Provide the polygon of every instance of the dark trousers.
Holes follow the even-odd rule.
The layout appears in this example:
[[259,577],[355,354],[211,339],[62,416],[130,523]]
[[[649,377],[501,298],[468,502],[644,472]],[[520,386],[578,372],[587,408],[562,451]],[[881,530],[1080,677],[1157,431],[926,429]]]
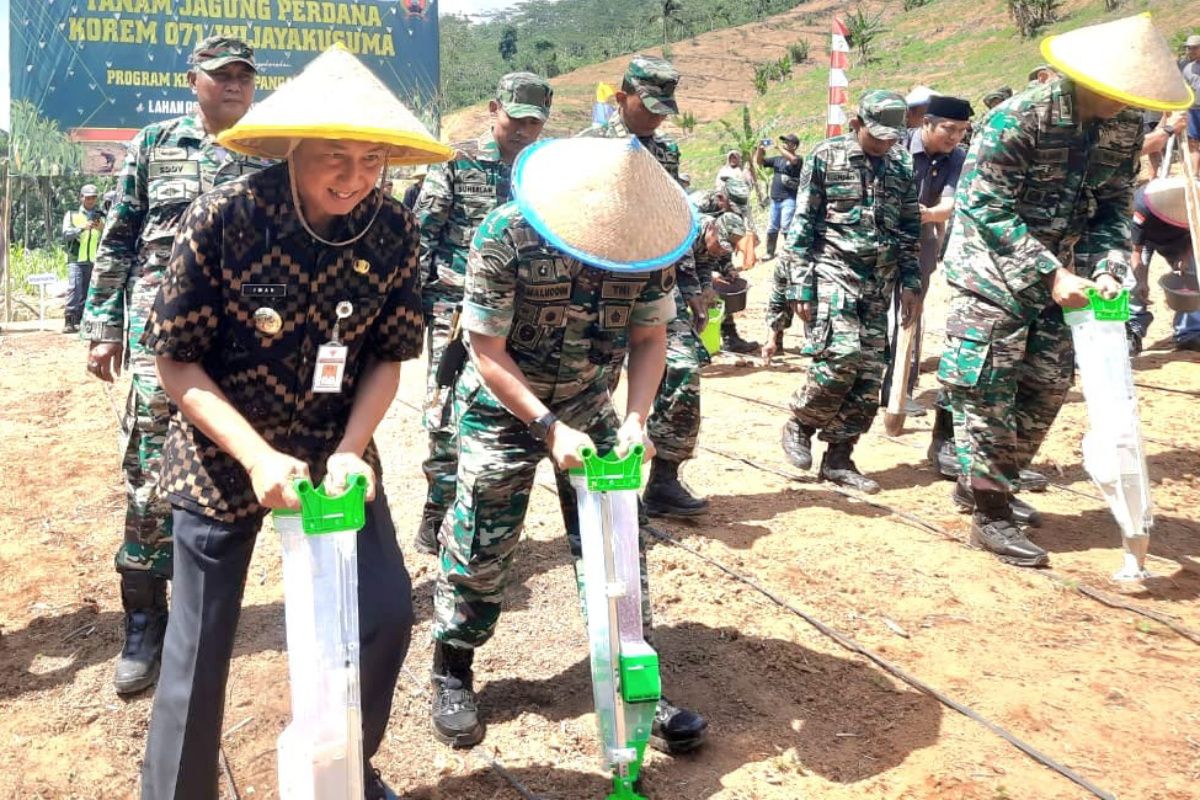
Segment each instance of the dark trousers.
[[65,305],[64,314],[64,320],[77,325],[81,320],[89,287],[92,268],[92,262],[70,262],[68,266],[68,292]]
[[[171,608],[157,690],[155,695],[142,778],[142,800],[214,800],[218,795],[218,754],[228,673],[247,572],[259,527],[258,523],[235,525],[218,522],[177,507],[173,509],[174,569]],[[413,620],[410,580],[397,541],[390,513],[381,486],[374,501],[367,506],[366,524],[357,537],[360,644],[360,676],[364,757],[369,760],[381,743],[390,713],[395,685],[409,645]],[[286,674],[281,672],[277,691],[286,694]]]

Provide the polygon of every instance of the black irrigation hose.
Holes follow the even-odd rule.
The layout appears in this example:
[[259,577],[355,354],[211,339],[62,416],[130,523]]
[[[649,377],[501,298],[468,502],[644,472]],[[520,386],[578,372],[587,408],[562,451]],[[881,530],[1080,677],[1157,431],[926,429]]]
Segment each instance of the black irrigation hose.
[[[1182,637],[1200,646],[1200,633],[1176,622],[1160,612],[1131,604],[1106,594],[1088,585],[1062,576],[1052,570],[1036,570],[1036,574],[1042,575],[1062,587],[1071,589],[1106,606],[1131,612],[1160,623]],[[962,540],[950,532],[920,517],[864,495],[833,484],[825,486],[830,491],[890,513],[916,527],[935,534],[946,540],[962,544]],[[777,475],[792,481],[814,484],[819,482],[815,479],[760,464],[748,458],[701,444],[701,449],[744,464],[761,471]]]
[[1068,767],[1051,758],[969,707],[946,695],[853,639],[779,597],[771,591],[753,580],[729,568],[712,558],[686,545],[668,533],[654,526],[645,526],[646,530],[655,537],[687,552],[712,566],[733,579],[755,590],[780,607],[794,614],[845,649],[867,659],[893,676],[988,729],[1042,765],[1056,772],[1102,800],[1116,800],[1115,795],[1097,786]]

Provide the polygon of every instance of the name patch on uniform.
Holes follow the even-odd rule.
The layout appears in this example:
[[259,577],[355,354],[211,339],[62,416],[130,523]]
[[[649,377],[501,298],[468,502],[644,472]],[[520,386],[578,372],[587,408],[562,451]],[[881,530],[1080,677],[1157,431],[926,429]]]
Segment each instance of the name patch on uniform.
[[148,179],[165,177],[200,176],[199,162],[192,160],[153,160],[148,163]]
[[629,300],[636,300],[640,295],[644,285],[642,282],[626,281],[602,281],[601,294],[602,299]]
[[552,284],[534,284],[524,287],[523,295],[526,300],[537,302],[549,302],[569,300],[571,296],[572,283],[554,283]]
[[283,298],[287,296],[289,287],[285,284],[242,284],[241,289],[241,296],[260,298],[266,297],[273,298]]
[[496,191],[494,186],[479,184],[465,184],[457,187],[458,191],[463,195],[490,196],[495,196]]

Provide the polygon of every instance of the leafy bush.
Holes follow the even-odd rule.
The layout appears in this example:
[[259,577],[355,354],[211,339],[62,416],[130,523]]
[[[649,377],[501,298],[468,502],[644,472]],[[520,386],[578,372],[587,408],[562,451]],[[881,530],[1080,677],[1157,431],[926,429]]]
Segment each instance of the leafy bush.
[[932,1],[930,0],[902,0],[903,7],[904,11],[910,11],[928,4]]
[[758,95],[765,95],[768,89],[772,64],[759,64],[755,66],[754,81],[754,87]]
[[[882,18],[882,11],[872,14],[868,13],[861,5],[856,7],[855,11],[847,16],[846,21],[849,43],[858,51],[861,62],[865,64],[875,60],[872,50],[873,42],[886,31]],[[1010,4],[1014,2],[1052,2],[1056,3],[1060,0],[1009,0]]]
[[1040,30],[1058,19],[1061,4],[1061,0],[1007,0],[1008,10],[1022,38],[1031,38],[1037,35]]
[[680,128],[688,134],[692,133],[697,123],[695,116],[690,110],[681,113],[678,123]]
[[810,53],[810,46],[808,40],[801,40],[801,41],[788,45],[788,52],[791,62],[797,64],[803,63],[808,60]]

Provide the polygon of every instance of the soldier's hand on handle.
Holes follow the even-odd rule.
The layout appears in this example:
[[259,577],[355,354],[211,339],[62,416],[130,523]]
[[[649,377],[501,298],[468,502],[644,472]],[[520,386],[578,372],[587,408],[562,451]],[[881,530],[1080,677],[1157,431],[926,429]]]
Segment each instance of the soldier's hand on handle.
[[269,450],[251,462],[247,469],[256,498],[263,507],[274,509],[289,509],[296,510],[300,508],[299,498],[292,483],[299,478],[311,479],[307,464],[284,453],[274,450]]
[[89,373],[105,382],[112,383],[115,377],[120,375],[123,356],[123,345],[118,342],[94,342],[90,345],[87,364],[87,369]]
[[586,434],[567,425],[561,421],[556,421],[551,428],[547,440],[553,460],[560,470],[567,470],[582,467],[583,463],[579,456],[580,451],[585,448],[595,451],[595,445],[592,439]]
[[715,301],[716,293],[711,289],[705,289],[700,293],[687,301],[692,315],[692,324],[695,331],[699,333],[706,327],[708,320],[708,311]]
[[1100,294],[1104,299],[1109,300],[1115,299],[1122,290],[1122,284],[1113,275],[1105,273],[1101,275],[1096,279],[1095,284]]
[[1089,305],[1090,299],[1087,294],[1087,289],[1096,289],[1097,285],[1090,280],[1079,276],[1068,270],[1060,267],[1053,273],[1051,289],[1052,299],[1062,308],[1081,308]]
[[656,448],[648,436],[643,420],[637,414],[629,414],[617,432],[616,454],[620,458],[624,458],[634,446],[640,444],[644,446],[643,462],[651,460],[656,452]]
[[791,301],[792,309],[796,316],[800,318],[803,322],[808,323],[812,321],[812,302],[797,300]]
[[901,293],[900,301],[901,321],[901,327],[908,327],[916,321],[920,316],[922,309],[923,301],[921,295],[916,291],[909,289],[904,289]]
[[324,485],[327,493],[331,495],[338,495],[345,491],[348,485],[348,480],[351,475],[360,474],[365,475],[368,481],[366,491],[365,500],[370,503],[375,497],[375,488],[376,480],[373,470],[358,454],[348,451],[342,451],[331,454],[326,463],[326,474],[324,480]]

